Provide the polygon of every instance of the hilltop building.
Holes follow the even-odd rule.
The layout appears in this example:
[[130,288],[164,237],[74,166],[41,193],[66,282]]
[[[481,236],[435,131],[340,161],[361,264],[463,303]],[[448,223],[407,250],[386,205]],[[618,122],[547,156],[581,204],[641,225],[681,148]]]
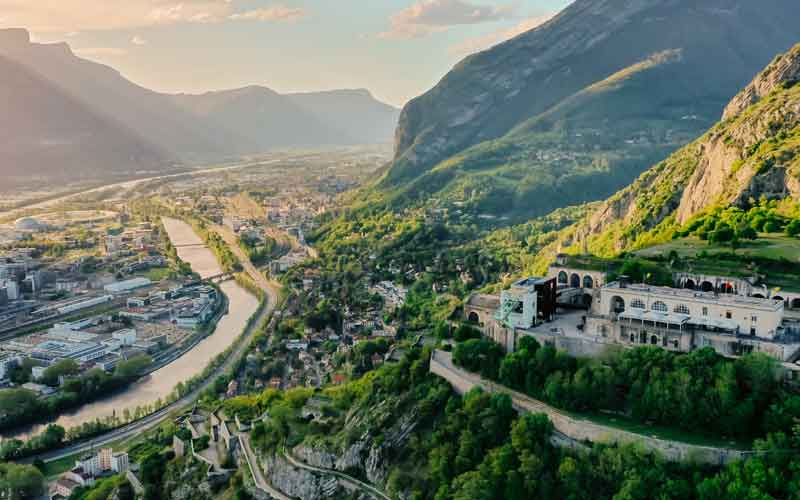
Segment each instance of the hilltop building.
[[[800,316],[787,311],[788,301],[783,297],[768,297],[759,293],[764,291],[741,280],[718,277],[695,281],[686,275],[676,276],[676,283],[690,288],[667,287],[632,283],[624,277],[608,283],[603,272],[554,266],[550,270],[550,279],[531,278],[519,281],[499,296],[479,294],[470,297],[465,305],[465,319],[480,327],[484,335],[503,345],[509,351],[513,351],[522,336],[532,336],[542,344],[549,344],[576,356],[595,357],[611,350],[647,345],[679,352],[687,352],[706,347],[712,348],[721,355],[734,357],[756,352],[764,353],[781,362],[794,363],[800,356]],[[556,285],[550,302],[550,281]],[[542,297],[548,297],[545,308],[541,306]]]

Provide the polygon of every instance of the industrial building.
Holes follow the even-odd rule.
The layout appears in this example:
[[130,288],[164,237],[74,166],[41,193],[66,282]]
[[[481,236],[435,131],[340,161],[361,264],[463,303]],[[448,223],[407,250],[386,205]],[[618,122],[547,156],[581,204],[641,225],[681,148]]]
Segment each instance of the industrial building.
[[108,293],[117,294],[122,294],[131,292],[138,289],[149,286],[153,283],[148,278],[140,277],[127,280],[116,282],[104,286],[104,290]]

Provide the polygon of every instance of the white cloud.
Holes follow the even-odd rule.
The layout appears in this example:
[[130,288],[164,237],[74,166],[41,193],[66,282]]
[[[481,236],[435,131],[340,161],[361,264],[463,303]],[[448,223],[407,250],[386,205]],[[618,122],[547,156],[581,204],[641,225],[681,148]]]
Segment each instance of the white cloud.
[[484,50],[531,30],[543,24],[552,18],[554,14],[547,14],[547,15],[532,17],[524,20],[510,29],[505,29],[496,31],[483,36],[468,39],[450,48],[450,52],[455,55],[464,56]]
[[281,5],[271,7],[251,10],[230,15],[228,19],[235,20],[264,21],[275,21],[294,20],[307,15],[307,10],[300,8],[292,8]]
[[446,30],[451,26],[458,25],[475,24],[511,18],[515,9],[509,5],[501,6],[479,5],[473,4],[466,0],[421,0],[413,5],[394,14],[391,19],[391,29],[378,35],[379,37],[392,39],[415,38]]
[[131,39],[131,43],[134,45],[141,46],[147,45],[148,41],[140,36],[136,35]]
[[290,9],[279,4],[255,10],[255,14],[237,13],[232,0],[0,0],[0,11],[3,17],[2,26],[25,27],[35,32],[46,33],[67,33],[81,31],[92,31],[126,29],[183,23],[206,23],[249,19],[255,21],[265,21],[286,20],[297,17],[296,9]]

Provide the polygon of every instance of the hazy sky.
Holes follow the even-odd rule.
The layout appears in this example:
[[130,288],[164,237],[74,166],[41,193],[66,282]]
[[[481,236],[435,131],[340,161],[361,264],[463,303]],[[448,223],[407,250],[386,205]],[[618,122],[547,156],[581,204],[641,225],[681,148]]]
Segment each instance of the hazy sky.
[[379,98],[398,106],[431,87],[464,55],[489,46],[534,26],[568,4],[568,0],[342,0],[0,0],[0,27],[27,27],[38,42],[67,41],[79,55],[112,65],[134,81],[155,90],[197,92],[259,83],[281,92],[366,87]]

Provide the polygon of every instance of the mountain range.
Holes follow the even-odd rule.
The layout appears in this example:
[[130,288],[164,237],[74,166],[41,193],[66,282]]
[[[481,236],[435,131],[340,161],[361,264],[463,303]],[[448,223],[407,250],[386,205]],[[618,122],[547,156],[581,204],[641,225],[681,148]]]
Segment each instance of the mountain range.
[[379,198],[393,207],[452,203],[477,213],[507,216],[505,220],[527,220],[564,206],[605,198],[634,180],[639,174],[703,133],[718,120],[730,98],[778,53],[785,51],[800,38],[800,12],[794,0],[703,0],[578,0],[543,25],[460,62],[430,91],[406,104],[399,118],[394,159],[373,187]]
[[92,178],[145,171],[158,172],[171,166],[231,159],[279,148],[339,146],[390,142],[399,110],[376,100],[367,90],[341,90],[316,93],[283,95],[264,87],[256,86],[196,95],[159,93],[134,84],[110,67],[80,58],[65,43],[45,44],[32,43],[25,29],[0,30],[0,66],[4,71],[0,82],[5,132],[0,140],[0,171],[7,182],[38,177],[44,179]]

